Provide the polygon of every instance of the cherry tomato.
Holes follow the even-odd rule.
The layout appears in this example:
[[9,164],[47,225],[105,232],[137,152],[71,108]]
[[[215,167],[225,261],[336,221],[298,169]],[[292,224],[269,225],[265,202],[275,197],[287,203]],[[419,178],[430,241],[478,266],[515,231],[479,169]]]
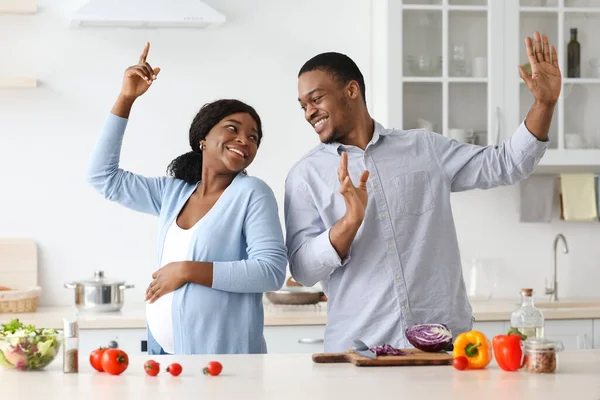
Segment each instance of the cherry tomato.
[[160,371],[160,364],[153,360],[148,360],[144,365],[144,369],[147,374],[151,376],[157,376]]
[[203,370],[203,372],[205,375],[209,374],[213,376],[218,376],[221,372],[223,367],[222,366],[219,362],[215,361],[210,361],[207,365]]
[[461,370],[465,370],[468,366],[468,360],[467,358],[463,356],[460,356],[453,359],[453,365],[456,369]]
[[182,366],[181,365],[177,363],[173,363],[167,367],[167,372],[171,373],[173,376],[177,376],[181,374],[182,370]]
[[125,371],[129,365],[129,361],[128,356],[123,350],[117,349],[107,349],[102,356],[101,364],[104,371],[112,375],[118,375]]
[[90,363],[92,367],[96,370],[100,372],[104,372],[104,370],[101,363],[102,357],[104,353],[106,350],[106,348],[100,347],[91,352],[89,358]]

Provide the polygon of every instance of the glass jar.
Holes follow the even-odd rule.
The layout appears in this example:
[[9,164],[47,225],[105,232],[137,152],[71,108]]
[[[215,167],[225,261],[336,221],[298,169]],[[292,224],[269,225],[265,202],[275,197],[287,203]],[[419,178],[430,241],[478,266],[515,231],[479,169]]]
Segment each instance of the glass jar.
[[535,338],[539,339],[544,337],[544,318],[542,312],[534,306],[533,293],[533,289],[521,289],[521,306],[515,310],[513,312],[511,316],[511,328],[518,330],[520,333],[528,338]]
[[78,333],[79,329],[77,320],[72,320],[64,319],[64,324],[63,357],[63,373],[79,373],[79,337]]
[[542,339],[526,339],[523,344],[524,366],[527,371],[533,373],[555,373],[558,369],[559,362],[557,353],[564,349],[562,342],[542,338]]

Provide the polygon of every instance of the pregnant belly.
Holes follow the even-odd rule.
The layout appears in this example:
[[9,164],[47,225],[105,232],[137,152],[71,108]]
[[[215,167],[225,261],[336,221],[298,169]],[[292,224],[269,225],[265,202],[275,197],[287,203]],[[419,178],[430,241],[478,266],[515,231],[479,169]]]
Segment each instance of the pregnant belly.
[[163,349],[168,353],[174,353],[173,334],[172,306],[173,292],[160,297],[160,298],[153,303],[146,305],[146,316],[149,328],[154,338]]

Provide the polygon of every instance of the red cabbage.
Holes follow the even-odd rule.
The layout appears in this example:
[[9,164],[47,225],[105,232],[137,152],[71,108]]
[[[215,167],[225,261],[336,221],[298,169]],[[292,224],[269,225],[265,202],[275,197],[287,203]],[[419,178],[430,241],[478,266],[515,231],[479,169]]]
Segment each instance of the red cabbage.
[[388,344],[383,344],[385,345],[370,348],[370,350],[376,354],[378,356],[392,355],[401,356],[409,354],[399,349],[395,348]]
[[427,352],[439,352],[447,349],[449,344],[452,342],[452,332],[445,324],[417,324],[406,329],[405,333],[407,339],[411,345],[420,350]]

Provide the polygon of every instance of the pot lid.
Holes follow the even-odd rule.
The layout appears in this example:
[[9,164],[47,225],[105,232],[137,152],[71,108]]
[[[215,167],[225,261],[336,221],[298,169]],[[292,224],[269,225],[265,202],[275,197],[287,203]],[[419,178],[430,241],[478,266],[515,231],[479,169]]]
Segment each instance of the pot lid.
[[94,277],[91,279],[74,282],[77,284],[92,285],[105,285],[124,284],[124,281],[118,281],[112,280],[105,278],[104,273],[104,271],[100,270],[96,270],[98,271],[94,271]]

